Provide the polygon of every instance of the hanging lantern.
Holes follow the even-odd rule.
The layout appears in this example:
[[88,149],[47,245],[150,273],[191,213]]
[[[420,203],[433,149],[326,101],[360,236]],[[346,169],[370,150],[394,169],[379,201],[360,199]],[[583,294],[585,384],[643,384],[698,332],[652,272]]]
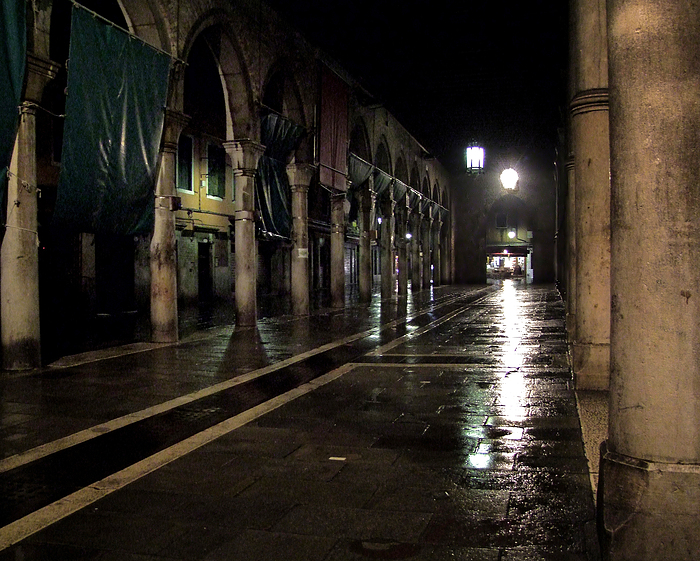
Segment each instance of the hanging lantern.
[[484,148],[472,143],[466,148],[466,169],[468,173],[476,175],[482,173],[484,169],[485,153]]

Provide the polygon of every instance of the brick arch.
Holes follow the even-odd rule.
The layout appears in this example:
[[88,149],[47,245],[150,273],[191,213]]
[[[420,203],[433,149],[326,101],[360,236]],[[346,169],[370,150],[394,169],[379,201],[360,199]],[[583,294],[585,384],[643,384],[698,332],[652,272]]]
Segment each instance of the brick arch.
[[406,165],[405,160],[402,154],[398,156],[396,161],[395,172],[395,177],[401,181],[407,184],[409,183],[408,169]]
[[359,117],[355,121],[351,130],[349,147],[349,151],[353,153],[360,158],[368,162],[373,162],[372,153],[366,124],[363,118]]
[[250,77],[242,52],[234,33],[227,13],[217,10],[209,13],[198,20],[188,33],[183,52],[185,61],[196,38],[206,29],[216,28],[221,34],[220,50],[217,61],[225,99],[226,111],[226,140],[254,139],[259,142],[260,136],[260,128],[256,113]]
[[412,167],[410,177],[410,181],[409,185],[414,189],[421,192],[421,184],[420,175],[417,164],[415,162]]
[[426,197],[430,198],[431,197],[430,184],[429,179],[426,175],[423,179],[421,186],[421,193]]
[[129,26],[131,32],[150,44],[172,54],[177,54],[177,47],[174,39],[176,35],[167,18],[163,3],[159,1],[142,2],[144,0],[118,0]]
[[374,165],[378,168],[393,176],[390,150],[387,143],[386,138],[382,137],[376,149]]
[[[293,71],[291,61],[284,57],[271,66],[266,77],[262,91],[263,111],[272,110],[288,118],[297,124],[309,129],[305,111],[298,83]],[[296,162],[307,162],[312,160],[312,136],[307,134],[302,141],[295,154]]]

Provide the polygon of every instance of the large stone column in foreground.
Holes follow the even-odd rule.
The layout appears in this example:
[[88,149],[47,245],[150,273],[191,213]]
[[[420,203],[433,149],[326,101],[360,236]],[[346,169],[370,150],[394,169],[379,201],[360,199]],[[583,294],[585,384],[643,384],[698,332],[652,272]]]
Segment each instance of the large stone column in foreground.
[[176,192],[176,160],[179,135],[189,119],[181,113],[168,110],[165,118],[159,177],[156,186],[155,219],[154,230],[150,247],[151,292],[150,301],[151,333],[153,342],[174,342],[178,341],[177,272],[177,261],[175,227],[175,206],[173,202]]
[[573,344],[573,367],[577,389],[605,389],[609,386],[610,322],[610,185],[607,45],[605,0],[578,0],[573,11],[573,85],[574,96],[571,102],[572,130],[575,176],[576,295],[575,338]]
[[28,53],[27,57],[25,99],[20,108],[20,121],[9,170],[7,197],[7,215],[5,231],[0,252],[0,329],[2,341],[2,356],[3,368],[9,370],[30,369],[41,366],[39,287],[39,245],[37,212],[38,206],[36,138],[36,104],[40,103],[45,85],[57,75],[58,67],[50,61]]
[[257,256],[255,234],[255,217],[254,194],[255,175],[259,158],[264,153],[265,147],[259,143],[248,139],[224,143],[224,146],[232,161],[235,180],[235,278],[236,326],[255,326],[257,318],[256,278]]
[[643,561],[697,559],[700,551],[700,241],[700,167],[699,162],[700,92],[700,3],[683,0],[612,0],[608,2],[611,89],[612,249],[612,305],[611,350],[612,368],[609,437],[601,465],[603,522],[608,536],[609,559]]

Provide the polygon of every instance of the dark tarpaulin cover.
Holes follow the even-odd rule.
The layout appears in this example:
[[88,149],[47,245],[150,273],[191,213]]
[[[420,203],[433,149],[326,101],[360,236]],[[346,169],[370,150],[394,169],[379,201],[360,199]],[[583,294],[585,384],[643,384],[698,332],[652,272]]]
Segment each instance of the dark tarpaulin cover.
[[0,5],[0,203],[4,209],[5,194],[7,186],[7,173],[15,141],[19,114],[18,107],[21,101],[26,63],[26,45],[25,0],[1,0]]
[[353,222],[358,219],[359,211],[359,192],[363,185],[369,178],[372,174],[374,166],[359,157],[353,153],[349,153],[348,162],[348,176],[351,183],[348,195],[351,204],[348,221]]
[[319,146],[320,183],[331,190],[343,192],[347,190],[347,158],[348,136],[348,103],[349,97],[347,84],[328,68],[324,65],[321,72],[321,100]]
[[274,113],[270,113],[261,118],[261,142],[266,147],[264,153],[259,159],[256,176],[256,186],[255,193],[256,207],[260,212],[264,231],[287,238],[291,236],[291,194],[288,176],[286,170],[287,160],[291,152],[296,149],[305,132],[303,127],[286,118]]
[[159,148],[163,125],[171,58],[117,28],[102,22],[86,10],[74,5],[72,12],[67,99],[62,162],[54,219],[55,224],[86,232],[121,234],[148,233],[152,228],[154,217],[154,192]]

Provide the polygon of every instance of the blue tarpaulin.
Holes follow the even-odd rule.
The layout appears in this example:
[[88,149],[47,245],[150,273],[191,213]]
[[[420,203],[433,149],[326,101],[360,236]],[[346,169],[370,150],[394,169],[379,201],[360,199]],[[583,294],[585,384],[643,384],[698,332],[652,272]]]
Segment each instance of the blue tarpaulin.
[[154,212],[154,191],[160,142],[163,125],[171,58],[120,29],[104,22],[86,10],[74,4],[72,13],[66,109],[61,171],[53,223],[79,231],[112,234],[129,234],[146,233],[152,229]]

